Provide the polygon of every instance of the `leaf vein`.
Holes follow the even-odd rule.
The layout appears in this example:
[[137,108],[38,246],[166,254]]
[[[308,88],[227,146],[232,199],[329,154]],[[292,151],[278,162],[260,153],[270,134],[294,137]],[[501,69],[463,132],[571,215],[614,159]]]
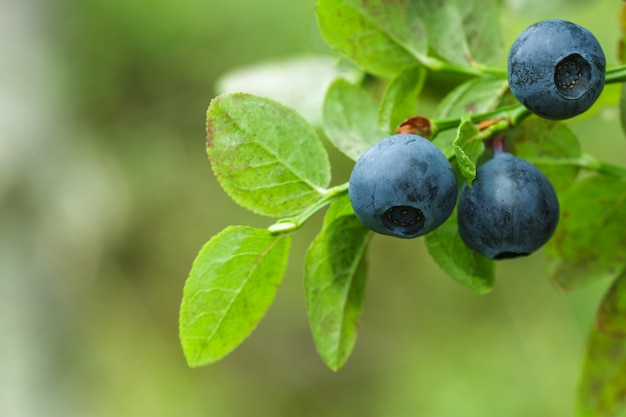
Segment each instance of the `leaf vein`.
[[[265,152],[274,158],[287,168],[287,170],[302,182],[308,185],[313,189],[321,195],[325,190],[324,188],[317,185],[304,176],[294,167],[285,160],[282,157],[279,152],[277,152],[271,149],[262,141],[258,140],[256,134],[254,133],[232,116],[229,111],[224,111],[223,116],[231,120],[232,124],[247,136],[257,139],[250,141],[258,144]],[[237,146],[240,144],[238,143],[231,146]]]
[[210,342],[214,337],[223,324],[225,319],[232,308],[235,302],[241,294],[243,289],[255,272],[262,261],[278,244],[284,237],[281,237],[274,240],[270,246],[265,250],[259,254],[254,264],[250,270],[246,275],[240,286],[234,291],[236,295],[232,297],[228,304],[224,307],[224,313],[215,326],[213,330],[210,335],[205,339]]

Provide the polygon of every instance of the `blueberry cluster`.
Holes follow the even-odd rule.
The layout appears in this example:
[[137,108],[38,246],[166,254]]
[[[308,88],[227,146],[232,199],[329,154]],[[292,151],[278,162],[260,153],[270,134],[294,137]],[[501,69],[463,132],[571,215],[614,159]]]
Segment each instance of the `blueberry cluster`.
[[464,183],[459,198],[457,177],[450,163],[440,150],[428,140],[420,136],[411,134],[398,134],[386,138],[376,143],[359,158],[350,177],[348,192],[356,217],[367,227],[377,233],[403,238],[414,238],[433,231],[449,218],[458,202],[458,226],[461,237],[466,245],[490,259],[503,259],[526,255],[541,247],[553,234],[559,219],[559,206],[555,191],[546,176],[532,164],[503,151],[494,151],[494,158],[478,168],[476,178],[471,187]]
[[[490,259],[506,259],[530,254],[547,242],[555,231],[559,218],[559,204],[555,191],[547,177],[532,164],[504,151],[501,146],[494,147],[493,158],[479,167],[472,185],[464,184],[459,192],[457,177],[449,161],[438,148],[425,138],[412,134],[397,134],[381,140],[365,152],[356,163],[349,181],[349,196],[357,218],[368,228],[378,233],[404,238],[413,238],[427,234],[443,224],[451,215],[458,203],[457,223],[460,236],[467,246]],[[512,45],[508,58],[508,80],[511,92],[527,109],[541,117],[557,120],[575,117],[590,108],[603,90],[605,79],[605,57],[599,42],[587,29],[568,21],[553,19],[536,23],[522,32]]]

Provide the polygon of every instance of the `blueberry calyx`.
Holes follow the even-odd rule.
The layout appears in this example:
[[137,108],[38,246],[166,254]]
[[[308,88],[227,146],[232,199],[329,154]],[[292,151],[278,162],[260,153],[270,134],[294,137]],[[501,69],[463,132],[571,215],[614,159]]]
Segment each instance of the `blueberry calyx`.
[[569,99],[577,99],[587,92],[591,78],[591,65],[580,54],[571,54],[562,60],[556,65],[554,78],[558,93],[563,97]]
[[493,260],[498,260],[511,259],[524,256],[527,256],[531,253],[525,252],[524,252],[502,251],[504,252],[499,253],[494,256],[493,255]]
[[423,228],[425,221],[422,211],[417,208],[409,206],[394,206],[386,210],[381,219],[383,224],[390,232],[395,233],[401,232],[408,235],[418,234]]

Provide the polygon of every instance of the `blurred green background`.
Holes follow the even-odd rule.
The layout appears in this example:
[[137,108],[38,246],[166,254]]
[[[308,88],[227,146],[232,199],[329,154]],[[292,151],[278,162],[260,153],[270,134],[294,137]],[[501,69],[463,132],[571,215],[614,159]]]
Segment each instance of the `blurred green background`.
[[[330,372],[317,357],[306,320],[302,282],[302,255],[322,222],[319,214],[296,235],[286,278],[269,313],[251,337],[219,364],[192,370],[186,366],[177,338],[178,307],[185,278],[198,249],[212,236],[230,224],[270,225],[273,221],[247,213],[226,197],[213,176],[205,152],[204,116],[220,75],[234,68],[307,54],[329,54],[315,27],[314,1],[138,0],[2,0],[0,14],[0,325],[0,415],[21,417],[302,416],[566,416],[571,412],[587,330],[607,282],[570,294],[560,294],[547,279],[542,252],[528,258],[498,263],[496,289],[488,295],[477,296],[449,279],[430,259],[421,240],[401,241],[379,236],[373,240],[365,312],[356,348],[346,367],[337,373]],[[556,17],[573,20],[592,30],[603,44],[610,66],[616,63],[619,3],[613,1],[581,2],[508,0],[503,18],[507,49],[519,32],[535,20]],[[618,120],[616,88],[607,90],[592,117],[581,117],[570,123],[588,152],[621,165],[626,145]],[[330,148],[336,184],[346,180],[353,163]],[[439,82],[429,96],[452,86]],[[427,113],[436,103],[425,101],[420,104]]]

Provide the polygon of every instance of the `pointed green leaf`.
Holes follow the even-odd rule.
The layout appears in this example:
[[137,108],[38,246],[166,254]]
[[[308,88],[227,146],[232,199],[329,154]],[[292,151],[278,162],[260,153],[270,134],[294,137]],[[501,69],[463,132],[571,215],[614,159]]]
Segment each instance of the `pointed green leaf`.
[[289,236],[271,234],[268,230],[242,226],[230,226],[214,237],[202,248],[194,262],[184,288],[180,314],[179,337],[189,366],[196,367],[216,362],[236,348],[255,328],[273,301],[278,287],[285,271],[291,240]]
[[434,2],[430,0],[413,0],[415,6],[426,29],[427,38],[431,48],[448,61],[465,66],[472,66],[478,63],[488,64],[496,62],[499,58],[502,51],[503,41],[500,25],[500,17],[499,2],[495,0],[451,0]]
[[339,77],[329,88],[326,94],[323,111],[324,131],[332,143],[343,153],[350,158],[356,161],[366,149],[388,135],[378,127],[377,120],[378,107],[372,97],[362,88]]
[[305,260],[305,287],[308,316],[313,336],[318,352],[328,367],[335,371],[342,367],[351,353],[357,337],[359,322],[363,306],[367,271],[366,254],[371,234],[356,218],[350,205],[348,198],[344,197],[332,203],[326,215],[321,232],[314,240],[308,249]]
[[409,66],[415,65],[417,58],[427,60],[429,46],[445,59],[451,62],[465,66],[475,66],[479,63],[494,63],[499,57],[503,44],[499,21],[499,9],[497,0],[482,0],[434,2],[427,0],[403,1],[367,0],[318,0],[317,13],[321,34],[329,45],[369,72],[379,75],[392,75]]
[[577,177],[579,169],[575,164],[565,162],[581,157],[581,146],[576,136],[565,123],[540,118],[536,116],[530,116],[521,123],[517,128],[512,130],[507,138],[512,147],[511,152],[535,165],[544,172],[558,192],[566,190]]
[[476,178],[476,162],[485,149],[482,139],[478,137],[480,132],[475,125],[469,118],[465,118],[459,126],[457,130],[457,136],[453,143],[454,150],[457,162],[461,173],[470,188],[473,180]]
[[207,151],[215,174],[222,187],[235,202],[254,212],[265,215],[279,217],[296,214],[318,199],[330,182],[330,165],[327,153],[315,130],[304,118],[288,107],[269,99],[242,93],[223,94],[212,100],[207,113]]
[[590,335],[583,364],[582,376],[577,399],[577,416],[582,417],[612,417],[617,416],[626,409],[626,326],[624,318],[626,314],[626,275],[622,275],[614,283],[603,300],[597,315],[595,324]]
[[387,33],[381,30],[371,18],[365,15],[353,5],[349,4],[344,0],[318,0],[316,12],[320,31],[327,44],[337,52],[353,62],[366,71],[378,75],[391,76],[406,68],[413,66],[417,63],[416,59]]
[[492,290],[494,279],[494,267],[492,261],[467,247],[460,236],[457,225],[456,209],[451,217],[442,225],[432,232],[426,235],[426,245],[430,254],[439,266],[454,279],[471,290],[481,294]]
[[414,115],[418,97],[423,87],[426,74],[426,71],[421,67],[414,67],[406,70],[397,75],[388,85],[385,91],[380,107],[378,117],[379,125],[383,131],[395,132],[396,129],[402,121]]
[[614,279],[622,273],[626,264],[626,236],[623,225],[626,214],[626,181],[612,177],[592,176],[574,183],[560,198],[561,214],[559,224],[554,235],[546,247],[549,272],[558,286],[565,290],[569,290],[583,286],[601,279]]

